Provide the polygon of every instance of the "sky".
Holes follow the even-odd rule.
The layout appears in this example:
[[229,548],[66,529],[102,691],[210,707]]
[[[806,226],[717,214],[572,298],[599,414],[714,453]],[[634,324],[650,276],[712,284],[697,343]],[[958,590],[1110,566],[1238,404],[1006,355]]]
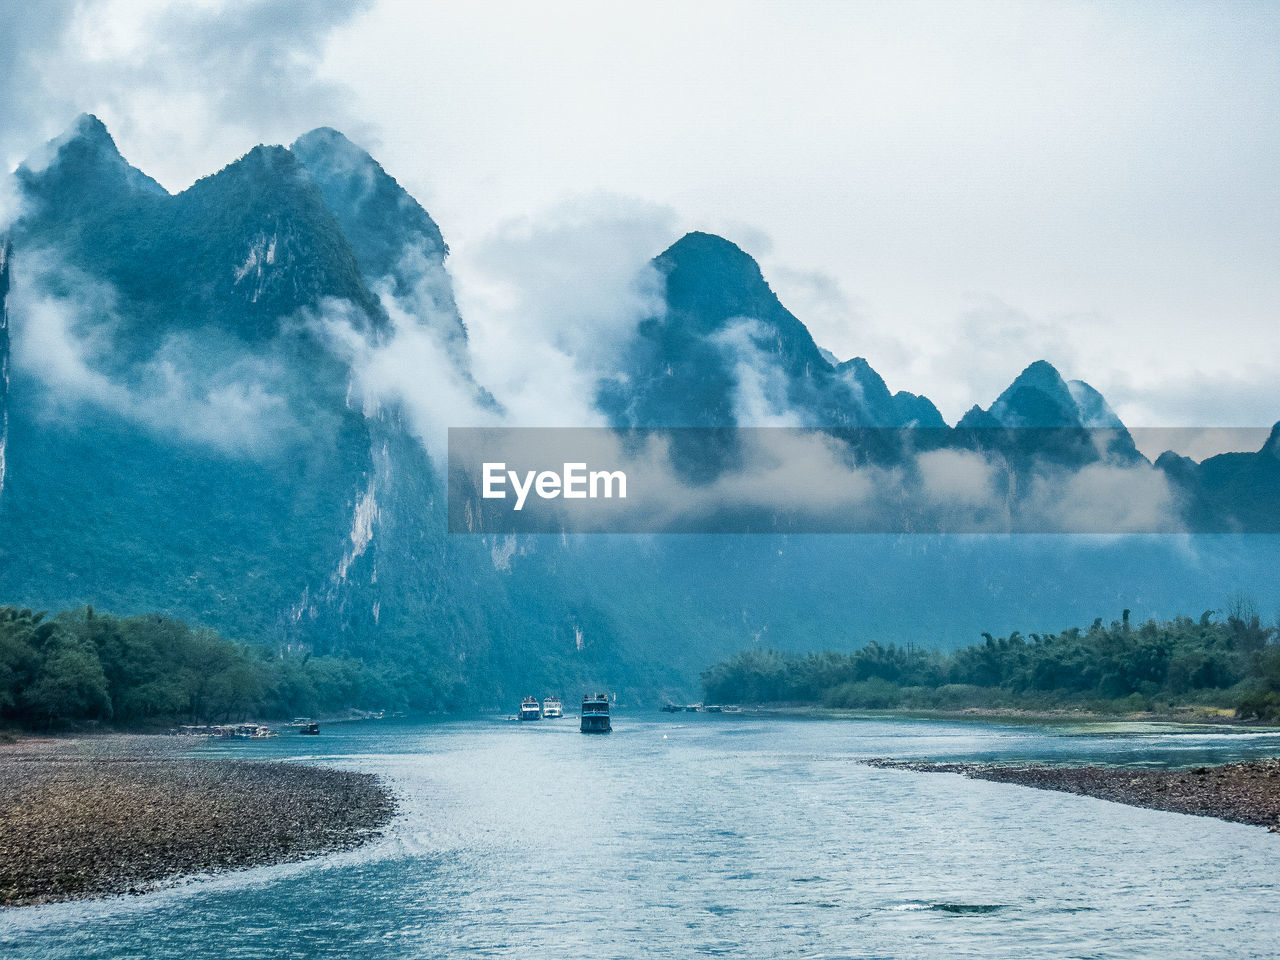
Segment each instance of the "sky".
[[[583,239],[561,245],[579,258],[608,243],[607,269],[652,256],[691,228],[719,232],[755,256],[782,300],[839,359],[864,355],[893,388],[928,394],[952,422],[975,402],[987,406],[1026,364],[1042,358],[1100,389],[1130,426],[1263,426],[1280,419],[1280,162],[1280,8],[1268,3],[826,2],[466,3],[123,0],[89,3],[0,4],[0,154],[9,168],[85,110],[103,117],[127,159],[176,191],[263,142],[287,142],[316,125],[336,126],[372,152],[433,214],[454,251],[449,263],[478,343],[494,348],[514,312],[485,313],[486,293],[519,263],[493,254],[547,224],[575,224]],[[565,310],[565,325],[591,325],[587,310]]]

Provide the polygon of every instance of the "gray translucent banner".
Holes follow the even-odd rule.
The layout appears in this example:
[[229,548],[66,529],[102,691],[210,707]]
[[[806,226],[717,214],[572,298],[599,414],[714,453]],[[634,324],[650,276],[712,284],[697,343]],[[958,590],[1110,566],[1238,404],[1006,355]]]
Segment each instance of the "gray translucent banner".
[[620,430],[589,428],[451,428],[448,471],[449,528],[452,533],[1024,533],[1028,534],[1280,533],[1280,434],[1262,429],[1096,429],[1062,428],[899,429],[699,428]]

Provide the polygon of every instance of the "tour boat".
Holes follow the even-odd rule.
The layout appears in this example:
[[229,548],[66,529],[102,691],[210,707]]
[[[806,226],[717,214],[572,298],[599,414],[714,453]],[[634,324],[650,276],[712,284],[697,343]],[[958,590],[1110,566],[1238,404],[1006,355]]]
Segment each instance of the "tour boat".
[[563,714],[562,701],[557,697],[553,696],[545,699],[542,705],[542,716],[547,719],[562,718]]
[[595,693],[584,696],[581,708],[580,729],[582,733],[607,733],[611,731],[609,695],[601,693]]
[[542,714],[538,700],[534,697],[525,697],[521,704],[518,718],[522,721],[535,721],[541,719]]

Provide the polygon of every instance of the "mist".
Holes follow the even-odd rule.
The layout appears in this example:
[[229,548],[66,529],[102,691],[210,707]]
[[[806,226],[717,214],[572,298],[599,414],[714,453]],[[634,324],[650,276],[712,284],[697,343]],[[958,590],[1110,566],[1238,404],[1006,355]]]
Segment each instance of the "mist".
[[273,457],[283,446],[309,439],[290,405],[286,390],[291,376],[286,366],[268,356],[254,355],[208,337],[172,332],[147,359],[123,366],[113,351],[120,324],[120,301],[112,286],[61,264],[52,251],[25,250],[14,255],[9,300],[13,372],[43,386],[36,405],[42,417],[74,421],[82,404],[92,404],[157,433],[208,446],[232,456]]
[[521,426],[592,426],[604,424],[595,403],[599,380],[615,374],[640,320],[664,313],[663,280],[650,261],[674,240],[672,211],[626,197],[599,195],[568,200],[535,216],[508,221],[491,234],[458,249],[451,263],[460,308],[470,327],[476,374],[509,412],[508,424]]

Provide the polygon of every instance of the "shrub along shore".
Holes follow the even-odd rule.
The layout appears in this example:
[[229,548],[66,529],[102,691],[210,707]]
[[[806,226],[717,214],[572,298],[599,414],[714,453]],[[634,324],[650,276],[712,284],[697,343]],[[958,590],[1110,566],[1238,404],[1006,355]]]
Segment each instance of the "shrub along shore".
[[1239,720],[1280,721],[1280,648],[1275,627],[1265,626],[1247,601],[1238,601],[1223,621],[1207,611],[1198,620],[1187,617],[1131,625],[1128,611],[1108,626],[1099,618],[1087,629],[1071,628],[1056,634],[1012,632],[1007,638],[984,634],[983,641],[947,654],[917,646],[871,643],[851,653],[828,652],[800,655],[754,648],[710,667],[701,675],[707,702],[811,704],[837,709],[929,711],[1026,711],[1042,713],[1077,711],[1102,715],[1145,713],[1172,715],[1191,705],[1231,710]]
[[210,759],[185,755],[179,738],[116,735],[78,739],[24,740],[0,745],[0,904],[12,906],[147,891],[189,875],[291,861],[358,845],[377,835],[394,814],[394,800],[373,776],[299,764]]

